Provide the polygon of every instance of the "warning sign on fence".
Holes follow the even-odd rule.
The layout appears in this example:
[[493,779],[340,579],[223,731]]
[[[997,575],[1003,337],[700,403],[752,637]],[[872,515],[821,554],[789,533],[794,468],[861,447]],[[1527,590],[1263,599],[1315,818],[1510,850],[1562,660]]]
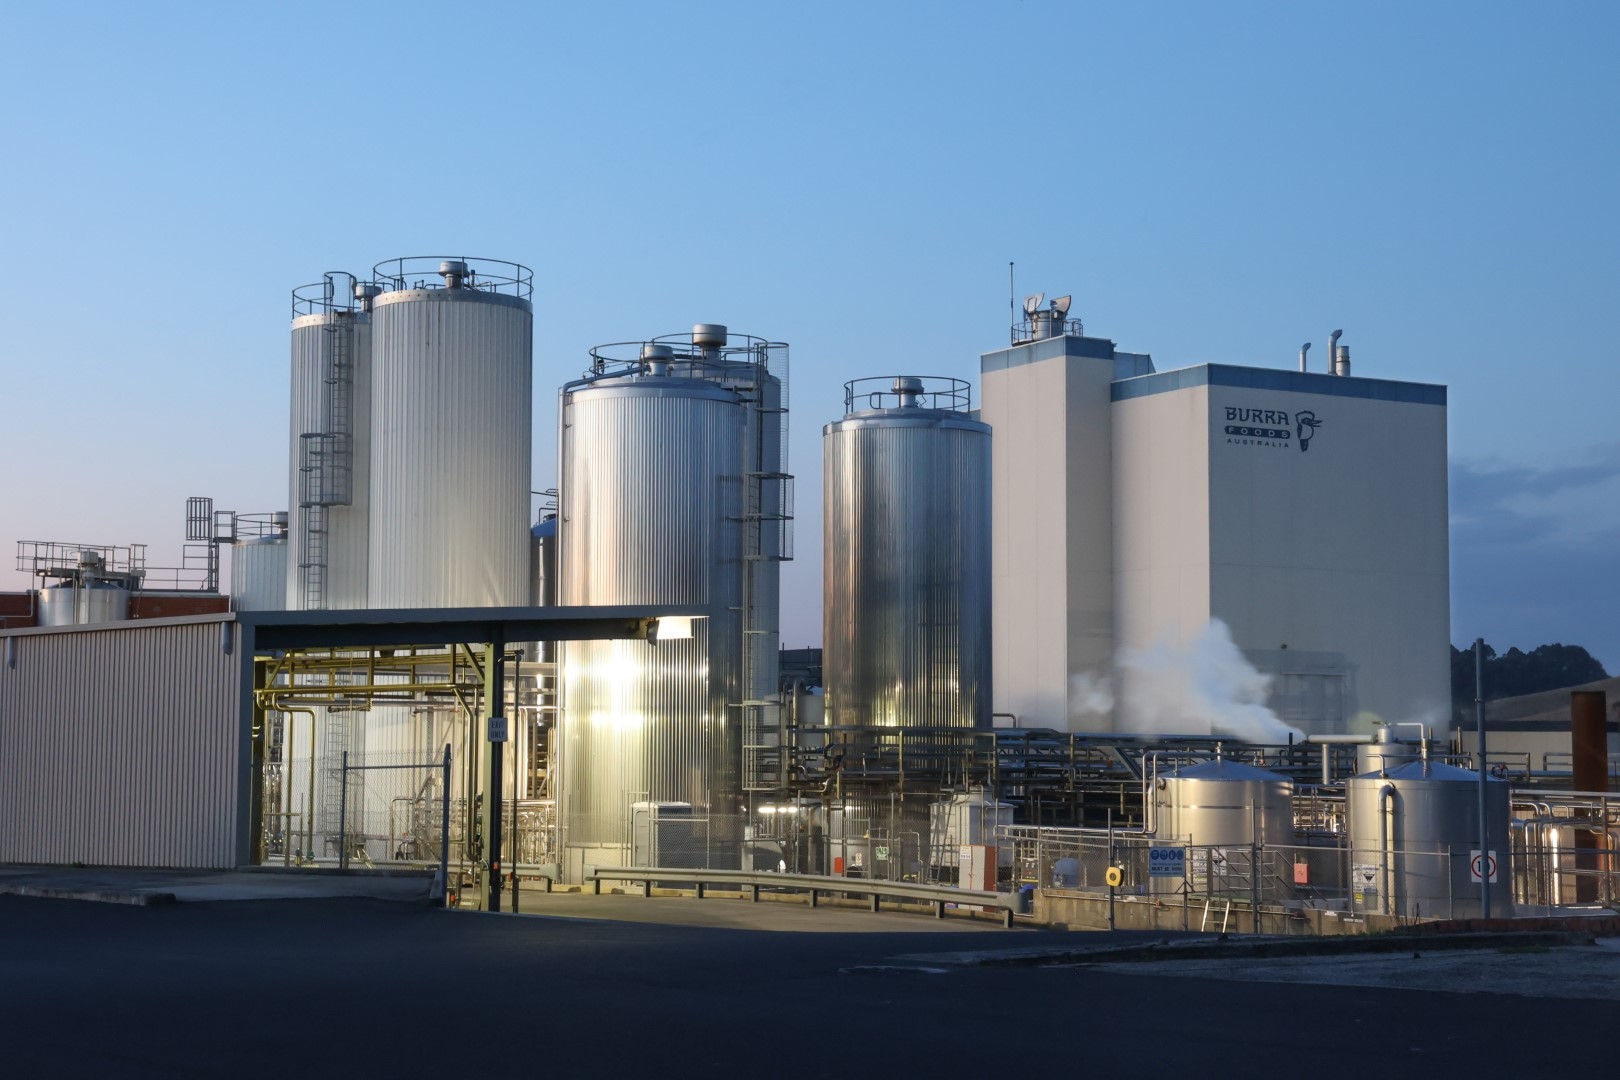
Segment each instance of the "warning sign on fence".
[[1163,877],[1184,878],[1186,874],[1186,849],[1178,847],[1154,847],[1149,849],[1149,877]]

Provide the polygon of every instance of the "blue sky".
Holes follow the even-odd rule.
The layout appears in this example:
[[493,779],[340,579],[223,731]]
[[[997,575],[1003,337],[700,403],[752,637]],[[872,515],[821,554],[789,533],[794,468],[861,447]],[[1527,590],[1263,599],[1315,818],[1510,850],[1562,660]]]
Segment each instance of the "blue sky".
[[1298,345],[1342,326],[1359,374],[1448,384],[1453,471],[1453,641],[1483,635],[1498,647],[1577,642],[1620,671],[1620,462],[1612,339],[1620,250],[1615,110],[1620,98],[1620,7],[1608,4],[814,4],[406,4],[9,5],[0,42],[0,231],[9,271],[0,295],[3,476],[0,589],[26,587],[8,555],[14,538],[148,544],[154,565],[178,560],[184,497],[202,493],[243,512],[285,505],[289,290],[329,269],[361,270],[400,254],[467,254],[512,259],[535,268],[536,487],[554,482],[555,387],[582,371],[591,344],[662,334],[707,320],[790,343],[799,560],[785,571],[784,644],[819,641],[819,427],[841,413],[844,380],[906,371],[976,379],[978,352],[1006,342],[1008,261],[1017,261],[1019,292],[1073,293],[1088,330],[1170,367],[1205,361],[1292,366]]

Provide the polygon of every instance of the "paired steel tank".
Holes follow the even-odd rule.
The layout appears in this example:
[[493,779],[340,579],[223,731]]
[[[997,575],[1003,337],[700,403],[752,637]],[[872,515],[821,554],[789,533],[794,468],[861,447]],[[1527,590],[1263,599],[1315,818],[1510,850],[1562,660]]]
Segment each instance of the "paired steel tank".
[[1186,888],[1205,895],[1258,895],[1269,902],[1286,897],[1287,887],[1277,871],[1282,858],[1268,848],[1293,844],[1293,783],[1288,777],[1219,756],[1213,759],[1181,767],[1153,783],[1153,830],[1157,846],[1186,847],[1186,879],[1149,876],[1150,891],[1170,893]]
[[1283,845],[1293,843],[1293,782],[1286,776],[1219,756],[1210,760],[1185,766],[1159,778],[1154,786],[1154,835],[1160,839],[1198,846],[1247,847],[1252,844]]
[[527,600],[529,551],[528,515],[532,440],[532,275],[527,268],[497,260],[412,257],[377,264],[373,275],[383,290],[371,300],[368,565],[367,606],[378,608],[523,605]]
[[851,381],[845,385],[845,417],[823,427],[824,672],[828,723],[842,727],[988,728],[991,724],[990,492],[990,428],[971,415],[968,384],[961,380],[905,376]]
[[576,875],[588,863],[615,864],[631,856],[632,807],[637,804],[686,804],[705,839],[703,859],[710,865],[735,866],[741,855],[745,794],[758,778],[749,755],[776,691],[778,560],[786,556],[781,367],[786,346],[728,332],[722,325],[700,324],[689,334],[593,349],[591,372],[561,389],[556,595],[559,604],[674,604],[703,606],[708,616],[693,620],[685,639],[665,633],[655,645],[639,641],[570,642],[562,647],[562,704],[556,742],[560,820],[567,872]]
[[289,610],[350,609],[367,606],[371,373],[371,301],[379,289],[344,272],[328,272],[321,281],[294,290],[291,353],[288,550],[284,605]]
[[[1413,918],[1464,918],[1482,914],[1481,883],[1472,876],[1479,844],[1479,776],[1474,773],[1423,757],[1347,780],[1352,903],[1357,911]],[[1495,854],[1495,882],[1489,885],[1492,917],[1506,917],[1513,912],[1508,840],[1510,796],[1508,782],[1487,778],[1484,793],[1490,845]],[[1492,867],[1482,859],[1479,866],[1489,878]]]
[[70,582],[44,587],[38,591],[38,626],[55,627],[105,623],[125,620],[129,617],[131,592],[121,585],[98,581]]

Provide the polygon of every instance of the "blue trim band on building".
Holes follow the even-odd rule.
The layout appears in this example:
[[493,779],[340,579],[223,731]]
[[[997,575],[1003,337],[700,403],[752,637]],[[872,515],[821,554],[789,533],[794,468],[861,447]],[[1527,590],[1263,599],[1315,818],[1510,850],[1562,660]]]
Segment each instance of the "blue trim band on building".
[[1403,382],[1277,369],[1208,364],[1145,375],[1115,382],[1111,386],[1111,400],[1116,402],[1205,385],[1257,390],[1271,390],[1439,406],[1446,406],[1447,389],[1444,385]]

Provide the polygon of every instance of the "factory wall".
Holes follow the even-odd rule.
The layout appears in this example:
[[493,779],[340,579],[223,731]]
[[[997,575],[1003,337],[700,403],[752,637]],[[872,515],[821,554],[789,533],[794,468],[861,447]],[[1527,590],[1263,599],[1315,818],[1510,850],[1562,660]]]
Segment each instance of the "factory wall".
[[983,356],[981,419],[992,425],[992,594],[994,711],[1015,714],[1020,725],[1072,729],[1070,699],[1074,677],[1083,673],[1107,673],[1113,657],[1112,531],[1107,513],[1112,487],[1109,388],[1116,371],[1112,342],[1065,335],[1019,345]]
[[250,788],[251,748],[243,719],[247,705],[240,634],[230,615],[0,633],[0,863],[71,864],[181,868],[229,868],[247,860],[247,793]]
[[1270,704],[1284,722],[1315,731],[1367,731],[1375,721],[1444,720],[1449,704],[1449,588],[1445,391],[1442,387],[1276,370],[1206,365],[1119,382],[1113,389],[1116,480],[1117,605],[1121,648],[1144,648],[1167,636],[1184,640],[1212,618],[1223,620],[1250,663],[1274,677]]

